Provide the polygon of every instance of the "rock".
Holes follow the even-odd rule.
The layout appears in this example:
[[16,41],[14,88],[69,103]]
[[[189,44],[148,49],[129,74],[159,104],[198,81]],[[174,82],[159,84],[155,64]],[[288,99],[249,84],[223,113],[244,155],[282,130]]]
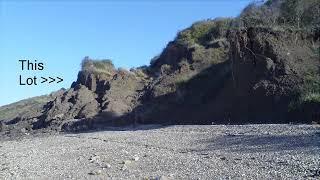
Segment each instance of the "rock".
[[25,133],[27,132],[26,128],[22,128],[21,130],[20,128],[20,132]]
[[93,170],[87,174],[91,175],[101,175],[102,174],[102,170]]
[[119,169],[122,171],[127,170],[127,166],[125,165],[124,165]]
[[224,161],[225,159],[226,161],[226,157],[221,157],[220,159]]
[[132,163],[132,161],[130,160],[124,160],[122,163],[122,164],[127,165]]
[[139,159],[139,157],[137,156],[135,156],[131,159],[134,161],[138,161]]
[[[124,69],[116,69],[112,66],[102,71],[92,68],[81,70],[78,74],[78,78],[68,90],[62,90],[40,98],[35,98],[24,103],[20,102],[16,105],[0,107],[0,115],[6,114],[0,118],[11,132],[19,132],[20,129],[28,127],[32,130],[45,129],[52,131],[82,131],[92,129],[101,129],[106,126],[119,126],[137,124],[233,124],[254,123],[287,123],[294,119],[298,122],[304,121],[309,122],[320,122],[319,103],[316,102],[308,105],[293,113],[288,111],[288,107],[308,82],[306,74],[314,73],[316,83],[319,78],[319,56],[313,51],[319,46],[318,37],[311,32],[278,31],[267,27],[253,27],[245,29],[222,29],[210,32],[204,37],[190,41],[178,35],[176,39],[168,44],[161,54],[148,66],[136,71],[130,72]],[[182,32],[192,34],[192,28]],[[200,27],[206,23],[200,22],[196,25]],[[7,109],[19,109],[7,113]],[[215,24],[217,20],[208,22]],[[290,56],[286,55],[290,51]]]
[[162,175],[163,176],[149,177],[144,178],[144,179],[149,180],[168,180],[170,179],[166,176]]
[[0,121],[0,131],[1,133],[4,129],[4,125],[2,121]]
[[62,122],[62,124],[59,129],[60,129],[65,132],[80,132],[85,130],[89,130],[93,127],[93,123],[91,119],[71,119],[73,120],[69,120]]
[[158,180],[169,180],[169,178],[165,176],[161,176],[156,178]]
[[98,163],[100,160],[100,156],[94,155],[90,157],[89,160],[91,163]]
[[73,119],[89,118],[95,116],[99,111],[99,105],[96,99],[96,94],[88,89],[87,87],[80,85],[76,89],[72,88],[66,92],[61,96],[56,97],[54,101],[49,102],[45,107],[45,110],[42,115],[37,122],[33,123],[33,129],[37,129],[44,128],[48,126],[54,126],[59,127],[63,121]]
[[106,163],[103,168],[109,169],[110,167],[111,169],[111,165],[108,163]]

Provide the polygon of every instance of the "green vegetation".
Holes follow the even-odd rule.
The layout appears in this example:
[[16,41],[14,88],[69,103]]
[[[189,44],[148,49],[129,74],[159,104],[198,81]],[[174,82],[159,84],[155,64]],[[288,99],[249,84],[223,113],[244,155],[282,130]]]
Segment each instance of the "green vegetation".
[[86,71],[98,74],[111,74],[112,70],[113,72],[115,68],[111,60],[107,59],[103,60],[93,60],[88,57],[85,57],[82,62],[81,65],[82,71]]
[[175,77],[175,82],[173,84],[178,87],[181,87],[188,83],[189,81],[192,77],[192,75],[180,75]]
[[305,88],[304,88],[306,92],[314,93],[319,92],[320,92],[320,78],[319,74],[315,71],[312,71],[308,73],[305,76]]
[[225,36],[228,30],[233,29],[253,27],[265,27],[277,29],[289,29],[293,30],[295,29],[312,30],[320,28],[320,4],[319,0],[268,0],[263,3],[254,1],[245,8],[237,18],[220,18],[202,21],[195,23],[190,27],[178,33],[176,40],[177,43],[188,46],[193,46],[197,44],[203,45],[214,40]]
[[[209,46],[218,44],[221,42],[225,41],[228,31],[234,29],[246,29],[250,27],[258,27],[269,28],[273,30],[282,31],[290,30],[293,31],[320,31],[320,4],[319,0],[266,0],[264,1],[254,1],[245,8],[237,18],[219,18],[211,20],[200,21],[195,23],[188,28],[178,33],[175,42],[179,44],[190,48],[199,49],[199,45],[204,48]],[[207,51],[198,51],[194,53],[195,60],[211,59],[218,59],[225,55],[223,48],[219,49],[215,47],[216,51],[206,55]],[[151,65],[155,64],[159,58],[157,55],[151,62]],[[318,46],[315,46],[315,52],[319,54]],[[215,53],[217,58],[204,58],[209,56],[212,57]]]
[[252,27],[259,26],[274,27],[293,28],[302,29],[319,28],[320,20],[320,2],[317,0],[269,0],[262,4],[254,2],[247,6],[243,11],[239,17],[238,22],[239,27]]
[[[320,29],[320,4],[319,0],[268,0],[263,3],[258,3],[254,2],[250,4],[245,8],[237,19],[237,23],[235,23],[237,28],[262,27],[266,27],[281,30],[288,30],[319,31]],[[290,103],[289,107],[289,111],[293,111],[299,109],[303,109],[304,106],[315,103],[320,103],[320,76],[318,71],[312,71],[305,74],[304,79],[304,83],[300,88],[296,90],[296,98]],[[315,56],[319,56],[319,48],[317,44],[314,47]]]
[[314,26],[319,25],[319,19],[320,7],[319,3],[320,3],[318,0],[287,0],[280,6],[281,13],[279,18],[284,21],[282,23],[290,24],[292,26],[296,26],[294,27],[300,28],[303,26]]
[[212,20],[202,21],[195,23],[189,28],[183,31],[179,32],[176,41],[181,44],[186,45],[192,45],[196,43],[198,44],[202,44],[202,45],[208,41],[215,39],[224,35],[226,30],[230,28],[232,20],[233,19],[225,18],[217,18],[219,19]]
[[134,71],[135,75],[140,78],[147,78],[147,75],[142,69],[138,69]]
[[317,72],[311,71],[305,75],[305,78],[303,86],[299,89],[297,94],[298,94],[296,99],[292,101],[289,105],[289,111],[294,111],[292,110],[300,109],[307,104],[314,103],[319,103],[320,105],[320,76]]
[[305,81],[304,86],[302,90],[302,92],[301,101],[304,103],[313,102],[320,103],[320,75],[315,72],[309,72],[305,77]]
[[24,100],[8,105],[0,107],[0,120],[7,120],[12,119],[18,116],[22,116],[26,114],[31,108],[36,114],[36,111],[42,109],[43,106],[52,99],[52,98],[53,97],[44,95],[45,96],[40,96],[31,98]]
[[316,93],[309,93],[304,96],[303,95],[302,102],[307,103],[320,103],[320,93],[318,92],[314,92]]

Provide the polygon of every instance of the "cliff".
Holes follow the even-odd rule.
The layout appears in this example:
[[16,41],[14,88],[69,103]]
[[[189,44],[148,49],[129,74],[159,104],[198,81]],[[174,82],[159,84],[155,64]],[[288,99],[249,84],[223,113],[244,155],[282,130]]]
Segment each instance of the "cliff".
[[[35,113],[14,116],[4,116],[1,122],[3,131],[11,131],[24,126],[28,131],[43,129],[49,129],[71,131],[99,128],[111,125],[122,125],[151,123],[172,124],[234,124],[257,123],[320,123],[320,85],[319,28],[316,23],[319,12],[311,16],[303,16],[308,19],[308,24],[303,24],[308,28],[302,28],[291,25],[291,21],[286,24],[272,24],[268,26],[264,23],[276,22],[286,18],[284,9],[289,1],[269,1],[261,6],[249,6],[238,19],[218,19],[199,22],[180,32],[174,40],[170,42],[160,55],[152,60],[150,65],[128,71],[123,69],[115,69],[110,60],[97,61],[85,58],[77,79],[68,90],[53,94],[46,104]],[[266,9],[273,10],[280,10],[279,15],[270,20],[258,16],[259,21],[253,21],[252,11],[268,13]],[[306,13],[315,6],[304,6]]]

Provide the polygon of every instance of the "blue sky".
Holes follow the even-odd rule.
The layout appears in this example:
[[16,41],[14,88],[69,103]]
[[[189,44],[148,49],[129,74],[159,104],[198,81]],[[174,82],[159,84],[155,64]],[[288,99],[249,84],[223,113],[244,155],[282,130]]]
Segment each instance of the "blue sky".
[[[151,58],[159,54],[169,41],[173,40],[179,30],[186,28],[196,21],[218,17],[236,17],[240,12],[251,0],[188,0],[154,1],[140,0],[136,1],[130,0],[106,1],[98,0],[94,1],[84,0],[49,1],[31,0],[20,1],[14,0],[0,0],[0,102],[0,106],[26,98],[50,93],[64,87],[69,88],[72,82],[76,80],[82,58],[86,56],[96,59],[108,58],[113,60],[115,66],[127,68],[148,65]],[[39,84],[35,86],[19,86],[19,75],[22,75],[22,79],[35,76],[40,77],[55,76],[64,77],[64,82],[57,84]],[[45,69],[41,71],[22,71],[18,59],[28,59],[32,61],[36,60],[45,64]]]

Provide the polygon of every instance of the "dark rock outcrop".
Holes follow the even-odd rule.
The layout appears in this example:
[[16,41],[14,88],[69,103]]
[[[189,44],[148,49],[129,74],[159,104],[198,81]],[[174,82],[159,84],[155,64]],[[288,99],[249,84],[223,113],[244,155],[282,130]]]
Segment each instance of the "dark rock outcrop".
[[44,128],[50,126],[58,126],[65,120],[72,119],[89,118],[95,116],[99,111],[99,105],[96,99],[96,94],[91,91],[86,87],[82,85],[78,85],[74,88],[72,88],[60,96],[57,96],[54,100],[50,102],[44,107],[44,113],[40,116],[38,121],[33,124],[33,129]]
[[103,125],[112,123],[130,113],[136,105],[140,95],[147,81],[144,77],[139,77],[134,73],[121,69],[117,70],[113,69],[111,73],[107,72],[103,73],[96,73],[85,71],[81,71],[79,72],[77,81],[72,84],[71,88],[62,94],[58,94],[54,99],[46,104],[42,113],[33,124],[33,129],[49,128],[59,130],[81,130],[93,128],[94,124],[100,123]]

